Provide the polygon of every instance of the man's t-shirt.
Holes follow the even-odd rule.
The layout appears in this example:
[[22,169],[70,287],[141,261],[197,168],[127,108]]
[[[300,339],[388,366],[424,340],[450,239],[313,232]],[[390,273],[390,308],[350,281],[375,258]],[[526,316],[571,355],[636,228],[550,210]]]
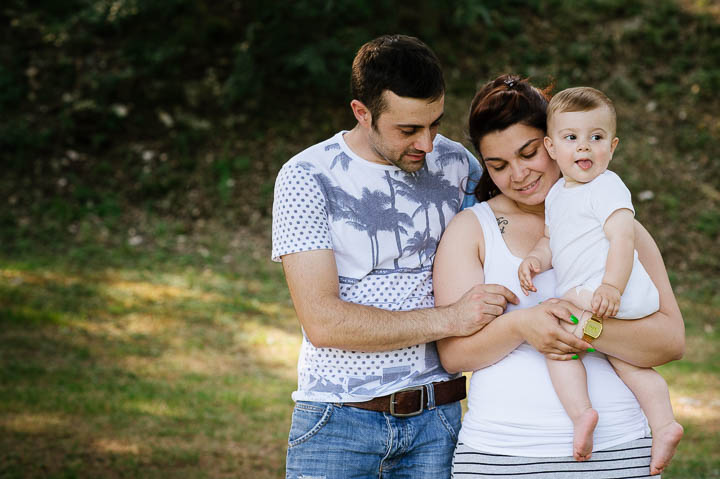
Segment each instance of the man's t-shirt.
[[[480,170],[477,161],[463,146],[440,135],[436,135],[433,151],[427,155],[425,167],[414,173],[406,173],[397,167],[370,162],[356,155],[346,144],[341,133],[301,152],[284,165],[276,180],[273,210],[272,259],[278,261],[286,254],[319,249],[333,249],[338,270],[341,299],[386,310],[401,311],[433,307],[431,269],[438,241],[449,221],[464,205],[474,202],[472,195],[463,193],[470,175],[477,180]],[[421,344],[386,352],[363,352],[314,347],[304,334],[298,366],[298,389],[293,395],[294,400],[330,402],[355,402],[389,394],[399,389],[452,378],[441,366],[434,343]]]

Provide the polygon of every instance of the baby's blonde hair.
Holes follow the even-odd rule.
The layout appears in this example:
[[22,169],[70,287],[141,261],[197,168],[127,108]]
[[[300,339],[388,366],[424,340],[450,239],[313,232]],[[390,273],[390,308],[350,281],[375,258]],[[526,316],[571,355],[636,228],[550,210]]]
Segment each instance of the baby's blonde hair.
[[589,111],[604,106],[608,107],[611,118],[611,122],[612,132],[609,133],[614,136],[616,129],[616,112],[613,103],[605,94],[598,90],[590,87],[573,87],[561,91],[553,96],[548,104],[547,115],[548,128],[552,122],[553,118],[557,113],[570,112]]

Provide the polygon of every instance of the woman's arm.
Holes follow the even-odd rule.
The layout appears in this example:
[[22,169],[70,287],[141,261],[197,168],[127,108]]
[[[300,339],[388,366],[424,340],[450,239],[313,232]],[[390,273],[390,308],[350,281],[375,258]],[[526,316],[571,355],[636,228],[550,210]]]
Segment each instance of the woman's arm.
[[[450,372],[470,371],[491,365],[504,357],[526,340],[540,351],[556,359],[569,359],[572,354],[590,346],[559,326],[558,317],[568,321],[571,313],[577,315],[581,311],[568,303],[559,301],[504,314],[494,319],[479,332],[470,336],[446,338],[437,342],[442,365]],[[485,246],[482,229],[473,212],[466,210],[454,217],[443,236],[435,258],[433,278],[436,306],[452,304],[472,285],[484,282],[483,263]]]
[[648,232],[639,222],[635,221],[635,245],[639,259],[657,288],[659,295],[659,311],[645,318],[637,320],[620,320],[611,318],[603,321],[603,333],[592,345],[598,350],[640,367],[651,367],[660,365],[683,357],[685,344],[683,318],[675,297],[658,247]]

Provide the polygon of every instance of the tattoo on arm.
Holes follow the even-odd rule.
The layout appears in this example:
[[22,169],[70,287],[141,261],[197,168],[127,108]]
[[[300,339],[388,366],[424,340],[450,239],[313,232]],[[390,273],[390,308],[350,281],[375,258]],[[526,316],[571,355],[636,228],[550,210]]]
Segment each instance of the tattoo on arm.
[[505,225],[509,225],[509,221],[503,217],[497,217],[496,220],[502,235],[505,231]]

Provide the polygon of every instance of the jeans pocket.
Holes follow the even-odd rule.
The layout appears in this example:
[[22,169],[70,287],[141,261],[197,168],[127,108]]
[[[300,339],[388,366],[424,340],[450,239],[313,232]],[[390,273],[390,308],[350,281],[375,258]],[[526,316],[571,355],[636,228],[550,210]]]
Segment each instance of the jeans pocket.
[[288,443],[288,447],[294,447],[310,439],[318,433],[327,423],[332,415],[333,405],[329,403],[327,404],[318,403],[298,402],[295,406],[293,413]]
[[435,409],[440,419],[452,440],[456,443],[461,424],[462,408],[459,401],[448,405],[439,406]]

